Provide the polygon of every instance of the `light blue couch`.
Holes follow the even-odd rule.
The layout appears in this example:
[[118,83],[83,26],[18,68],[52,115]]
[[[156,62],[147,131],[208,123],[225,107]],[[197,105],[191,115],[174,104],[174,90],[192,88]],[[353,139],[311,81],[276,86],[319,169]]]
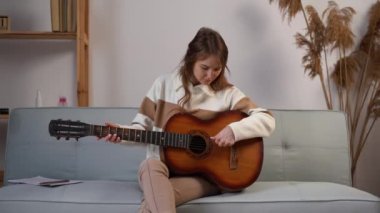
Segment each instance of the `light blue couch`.
[[[137,110],[133,108],[21,108],[11,110],[6,148],[5,180],[31,177],[40,175],[46,177],[82,180],[82,183],[51,188],[22,184],[8,184],[0,189],[0,213],[42,213],[46,212],[63,213],[77,212],[84,213],[96,213],[137,212],[142,195],[136,181],[136,175],[139,163],[145,158],[145,148],[141,145],[118,145],[97,141],[95,137],[87,137],[78,140],[57,140],[49,135],[48,126],[51,119],[64,119],[79,120],[87,123],[102,124],[106,121],[110,121],[127,124],[132,120]],[[226,212],[283,213],[331,213],[351,213],[356,212],[380,213],[380,202],[379,198],[363,191],[351,187],[349,153],[345,115],[339,112],[322,111],[273,110],[276,121],[276,130],[272,136],[264,140],[264,164],[258,181],[242,192],[224,194],[191,201],[178,208],[179,213],[193,212],[222,213]]]

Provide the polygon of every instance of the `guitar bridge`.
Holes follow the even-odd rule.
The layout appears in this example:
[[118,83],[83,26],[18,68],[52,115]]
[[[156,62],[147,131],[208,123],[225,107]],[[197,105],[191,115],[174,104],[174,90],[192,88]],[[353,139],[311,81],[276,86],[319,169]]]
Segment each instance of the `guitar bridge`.
[[233,145],[230,149],[230,168],[231,170],[235,170],[237,169],[238,157],[237,148],[234,146]]

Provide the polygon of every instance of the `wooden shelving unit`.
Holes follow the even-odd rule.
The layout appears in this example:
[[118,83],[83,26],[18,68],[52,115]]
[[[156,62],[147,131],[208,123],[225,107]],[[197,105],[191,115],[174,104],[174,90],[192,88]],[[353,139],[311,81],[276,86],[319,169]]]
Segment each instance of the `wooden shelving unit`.
[[89,0],[77,0],[77,32],[76,36],[77,46],[77,98],[78,106],[89,106],[89,46],[89,4]]
[[[89,67],[88,63],[89,45],[89,0],[76,0],[76,4],[77,12],[76,16],[77,18],[77,32],[72,33],[62,32],[36,32],[32,31],[12,32],[0,32],[0,39],[31,39],[50,40],[54,39],[65,40],[76,40],[76,62],[77,84],[77,102],[78,106],[84,107],[89,106]],[[3,180],[4,171],[0,170],[0,187],[2,186]],[[9,115],[0,115],[0,119],[8,119]]]
[[89,69],[88,62],[89,46],[88,42],[89,38],[89,0],[76,0],[77,16],[77,33],[55,32],[33,32],[29,31],[21,32],[0,32],[0,39],[34,39],[49,40],[53,39],[74,40],[76,41],[76,49],[77,59],[76,63],[77,83],[77,100],[78,106],[85,107],[89,105]]
[[0,38],[3,39],[66,39],[75,40],[76,38],[76,33],[67,33],[47,32],[35,32],[29,31],[31,32],[6,32],[0,33]]

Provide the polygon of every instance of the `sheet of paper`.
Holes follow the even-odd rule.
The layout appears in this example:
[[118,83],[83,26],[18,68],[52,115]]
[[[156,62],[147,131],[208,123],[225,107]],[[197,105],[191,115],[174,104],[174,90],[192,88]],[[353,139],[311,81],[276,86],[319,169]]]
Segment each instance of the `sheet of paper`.
[[19,179],[9,180],[7,181],[10,183],[29,184],[33,185],[46,186],[57,186],[71,184],[80,183],[81,181],[72,180],[60,179],[56,179],[48,178],[40,176],[35,176],[37,177]]

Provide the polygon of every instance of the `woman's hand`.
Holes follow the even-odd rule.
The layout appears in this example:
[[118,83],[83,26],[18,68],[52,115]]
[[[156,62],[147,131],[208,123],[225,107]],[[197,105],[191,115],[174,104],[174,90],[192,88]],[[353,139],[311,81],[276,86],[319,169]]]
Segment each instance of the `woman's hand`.
[[[113,143],[120,143],[121,141],[120,137],[119,137],[115,134],[108,134],[108,135],[102,138],[98,138],[98,140],[103,140]],[[104,124],[108,127],[114,127],[118,128],[121,126],[118,124],[107,122]]]
[[233,132],[231,128],[228,126],[227,126],[221,130],[218,134],[212,137],[209,138],[216,143],[219,147],[226,147],[234,145],[235,141],[235,137]]

